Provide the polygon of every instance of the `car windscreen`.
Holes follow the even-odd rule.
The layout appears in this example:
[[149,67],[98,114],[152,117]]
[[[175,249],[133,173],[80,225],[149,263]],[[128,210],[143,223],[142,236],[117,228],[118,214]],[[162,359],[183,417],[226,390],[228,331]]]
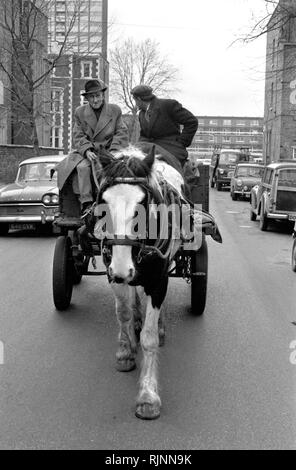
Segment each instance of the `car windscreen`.
[[231,164],[235,164],[238,162],[239,156],[239,155],[234,153],[228,152],[230,153],[224,153],[220,154],[219,163],[220,164],[227,164],[225,165]]
[[278,185],[281,186],[296,187],[296,169],[283,169],[279,171],[278,181]]
[[33,163],[21,165],[18,175],[17,182],[40,181],[52,181],[50,180],[57,181],[57,176],[56,172],[52,173],[57,163],[45,162],[40,163]]
[[261,178],[263,174],[264,168],[257,167],[253,167],[247,166],[249,167],[241,167],[237,168],[237,171],[236,176],[239,177],[248,177],[252,178],[253,177],[257,178]]

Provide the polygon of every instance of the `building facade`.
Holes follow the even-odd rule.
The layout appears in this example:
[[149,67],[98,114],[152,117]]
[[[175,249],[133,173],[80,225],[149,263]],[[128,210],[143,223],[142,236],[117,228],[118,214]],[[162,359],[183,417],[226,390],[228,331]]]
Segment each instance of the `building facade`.
[[228,148],[235,149],[246,148],[255,153],[262,153],[263,139],[263,117],[243,117],[225,116],[197,116],[199,122],[199,126],[191,145],[191,149],[197,156],[206,157],[210,157],[216,148]]
[[56,0],[51,3],[49,35],[49,60],[57,59],[57,52],[63,47],[63,53],[57,62],[52,74],[51,89],[51,120],[50,145],[62,147],[65,153],[69,153],[72,147],[72,134],[74,114],[76,107],[84,103],[81,93],[84,89],[85,82],[91,79],[98,79],[105,84],[109,84],[109,65],[107,59],[107,25],[108,15],[107,0]]
[[267,28],[266,67],[265,90],[264,129],[264,158],[267,163],[284,159],[296,158],[296,6],[294,0],[280,0],[271,18]]
[[50,46],[49,53],[56,54],[56,48],[61,46],[66,41],[67,44],[65,52],[68,54],[89,55],[95,55],[105,57],[107,56],[107,23],[108,15],[107,0],[54,0],[50,2],[49,21],[49,40]]

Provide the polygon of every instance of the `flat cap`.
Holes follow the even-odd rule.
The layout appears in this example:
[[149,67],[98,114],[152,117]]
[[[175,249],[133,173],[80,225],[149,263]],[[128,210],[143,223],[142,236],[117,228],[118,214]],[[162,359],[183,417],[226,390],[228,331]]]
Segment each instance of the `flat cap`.
[[145,101],[146,100],[150,100],[156,96],[152,93],[153,89],[149,86],[145,85],[138,85],[131,90],[131,94],[136,98],[139,98]]

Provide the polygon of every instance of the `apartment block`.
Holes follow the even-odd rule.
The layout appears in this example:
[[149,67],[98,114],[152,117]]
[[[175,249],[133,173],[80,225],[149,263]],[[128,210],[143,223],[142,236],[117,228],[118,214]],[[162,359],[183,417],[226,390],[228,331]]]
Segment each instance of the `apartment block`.
[[197,155],[204,156],[210,156],[215,148],[228,148],[235,149],[246,148],[255,153],[262,153],[263,139],[263,117],[229,116],[197,116],[199,123],[198,129],[191,145],[191,150]]
[[[82,92],[85,84],[89,79],[98,79],[108,86],[109,80],[109,65],[107,59],[107,27],[108,15],[107,0],[56,0],[51,3],[49,18],[50,23],[49,32],[49,60],[56,59],[62,46],[63,52],[53,71],[51,83],[51,122],[50,143],[51,147],[62,147],[65,153],[69,153],[72,147],[72,136],[74,113],[77,106],[83,104]],[[108,91],[105,96],[108,98]]]

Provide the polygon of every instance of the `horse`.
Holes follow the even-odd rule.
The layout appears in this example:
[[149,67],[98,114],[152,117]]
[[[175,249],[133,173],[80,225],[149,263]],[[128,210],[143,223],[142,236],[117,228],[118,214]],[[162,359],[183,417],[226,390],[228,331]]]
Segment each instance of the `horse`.
[[[136,367],[136,354],[139,341],[143,353],[138,394],[136,400],[136,416],[141,419],[151,420],[160,417],[161,401],[158,388],[157,361],[159,347],[164,343],[165,327],[162,306],[167,292],[169,267],[182,242],[177,238],[173,238],[170,228],[168,236],[151,240],[147,238],[147,231],[135,237],[133,233],[133,222],[140,206],[145,210],[145,214],[153,212],[155,205],[174,201],[179,204],[182,200],[183,177],[178,171],[155,154],[155,146],[147,154],[135,147],[130,146],[115,154],[111,161],[104,162],[99,181],[95,219],[94,236],[102,240],[102,252],[109,282],[114,294],[116,314],[119,325],[119,344],[116,356],[116,369],[122,372],[128,372]],[[98,215],[100,206],[108,209],[112,227],[112,233],[102,238],[102,214]]]

